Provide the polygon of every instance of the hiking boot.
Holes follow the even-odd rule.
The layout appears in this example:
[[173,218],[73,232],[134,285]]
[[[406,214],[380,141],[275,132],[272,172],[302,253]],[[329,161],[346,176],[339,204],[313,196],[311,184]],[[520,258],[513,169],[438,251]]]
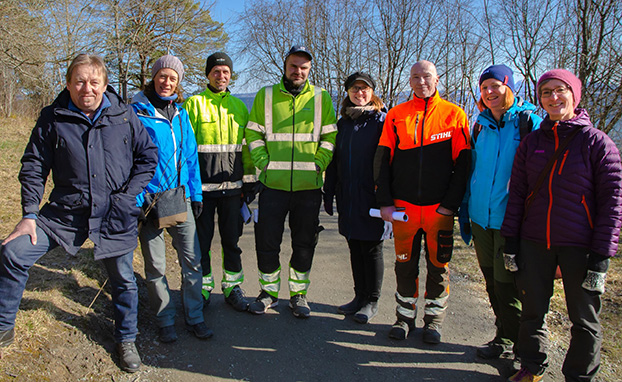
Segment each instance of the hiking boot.
[[193,324],[195,325],[186,324],[186,329],[192,333],[199,339],[208,339],[212,337],[214,333],[211,329],[210,330],[204,322],[199,322],[201,323]]
[[350,315],[354,314],[359,311],[362,307],[365,301],[360,296],[356,295],[353,300],[346,304],[342,305],[338,307],[338,313],[346,315]]
[[522,367],[518,372],[511,376],[508,380],[508,382],[535,382],[540,381],[543,377],[543,375],[536,375],[527,370],[526,368]]
[[0,347],[6,347],[13,343],[14,339],[14,328],[9,329],[4,331],[0,331]]
[[485,359],[496,359],[501,357],[502,355],[509,356],[513,353],[512,349],[512,345],[503,344],[493,340],[478,348],[476,353],[478,357]]
[[309,318],[311,310],[307,302],[306,295],[302,294],[296,294],[290,298],[289,306],[292,310],[293,315],[298,318]]
[[176,341],[178,337],[177,336],[174,325],[170,325],[170,326],[161,327],[159,330],[159,341],[163,343],[171,343]]
[[428,344],[438,344],[441,342],[441,338],[440,327],[430,324],[426,324],[423,329],[423,333],[422,336],[423,342],[427,343]]
[[261,291],[260,295],[249,305],[248,310],[250,313],[258,315],[264,314],[268,309],[278,307],[278,299],[272,296],[265,291]]
[[398,318],[390,330],[388,336],[393,339],[400,340],[404,340],[408,336],[409,332],[415,329],[414,320],[412,324]]
[[230,292],[229,296],[225,298],[226,303],[232,306],[236,310],[242,312],[248,310],[249,304],[245,297],[243,292],[239,286],[235,286]]
[[377,315],[378,311],[378,301],[368,301],[359,311],[354,314],[353,318],[357,323],[365,324],[369,322],[373,317]]
[[139,370],[141,364],[141,360],[134,342],[122,342],[117,344],[117,351],[119,355],[121,369],[129,373],[133,373]]

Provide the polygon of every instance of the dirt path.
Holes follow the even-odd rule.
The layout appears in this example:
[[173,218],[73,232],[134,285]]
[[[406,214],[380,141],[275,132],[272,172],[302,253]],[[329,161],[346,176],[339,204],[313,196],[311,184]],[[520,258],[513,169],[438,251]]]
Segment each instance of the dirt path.
[[[436,346],[424,344],[421,339],[421,308],[417,322],[418,329],[405,341],[391,341],[386,335],[395,319],[393,256],[392,241],[385,244],[385,275],[379,315],[364,326],[336,313],[336,306],[349,301],[353,293],[347,246],[345,240],[337,233],[336,218],[322,214],[321,223],[326,229],[321,235],[312,270],[309,296],[313,316],[306,321],[293,318],[287,305],[286,275],[282,283],[280,306],[263,316],[236,312],[226,304],[221,293],[214,294],[212,303],[205,309],[206,323],[216,332],[213,339],[201,342],[183,331],[183,319],[178,317],[177,324],[180,339],[174,344],[157,343],[155,328],[145,312],[141,312],[139,347],[145,366],[138,374],[122,376],[121,380],[138,381],[210,381],[233,380],[264,381],[372,381],[395,380],[436,381],[499,381],[508,372],[509,360],[484,361],[476,357],[475,348],[493,337],[493,319],[481,285],[456,271],[452,273],[448,315],[444,325],[442,343]],[[248,225],[241,241],[246,280],[243,286],[250,298],[259,292],[252,226]],[[281,260],[284,271],[290,254],[289,232],[286,231]],[[559,363],[553,358],[547,380],[560,380]],[[178,274],[171,274],[171,287],[179,290]],[[472,251],[456,249],[454,256],[473,256]],[[213,269],[220,269],[220,257],[213,258]],[[219,243],[214,243],[214,253],[219,253]]]

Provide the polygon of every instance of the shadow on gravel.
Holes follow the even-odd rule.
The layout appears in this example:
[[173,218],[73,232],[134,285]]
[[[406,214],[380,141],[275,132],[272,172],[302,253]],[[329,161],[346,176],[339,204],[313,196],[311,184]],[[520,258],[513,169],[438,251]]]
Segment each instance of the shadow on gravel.
[[179,339],[175,344],[160,344],[155,340],[156,328],[143,328],[141,351],[145,364],[157,368],[177,369],[190,373],[193,380],[208,380],[212,377],[253,381],[349,381],[353,380],[366,381],[404,378],[409,380],[444,381],[499,380],[499,377],[473,370],[465,370],[464,363],[473,363],[474,347],[450,343],[435,345],[423,344],[420,328],[403,341],[390,340],[386,335],[391,325],[373,323],[362,325],[335,312],[337,307],[311,302],[312,317],[306,320],[296,319],[291,313],[286,299],[280,299],[278,307],[262,316],[236,312],[224,303],[222,295],[213,295],[214,301],[205,310],[206,322],[215,332],[215,337],[207,341],[200,341],[183,332],[183,320],[177,320]]

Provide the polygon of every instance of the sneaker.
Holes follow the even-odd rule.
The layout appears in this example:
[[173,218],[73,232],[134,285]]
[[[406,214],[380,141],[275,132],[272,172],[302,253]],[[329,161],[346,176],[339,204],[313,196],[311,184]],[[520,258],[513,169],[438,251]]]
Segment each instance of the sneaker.
[[365,324],[369,322],[373,317],[377,315],[378,311],[378,301],[370,301],[365,304],[359,311],[354,314],[353,318],[357,323]]
[[342,305],[338,307],[338,313],[346,315],[350,315],[354,314],[359,311],[362,307],[364,303],[363,299],[357,295],[356,295],[352,301],[346,304]]
[[510,382],[535,382],[540,381],[543,377],[543,375],[536,375],[527,370],[526,368],[522,367],[518,372],[511,376],[508,380]]
[[122,342],[117,344],[117,351],[119,355],[121,369],[129,373],[133,373],[139,370],[141,364],[141,360],[134,342]]
[[476,353],[480,358],[487,359],[495,359],[500,358],[502,355],[509,356],[513,354],[512,345],[499,343],[493,340],[478,348]]
[[186,329],[192,333],[199,339],[207,339],[211,338],[214,334],[212,330],[208,328],[206,324],[204,322],[200,322],[200,323],[192,325],[186,324]]
[[163,343],[171,343],[176,341],[178,337],[177,336],[174,325],[170,325],[170,326],[161,327],[159,330],[159,341]]
[[268,309],[278,307],[278,299],[270,295],[265,291],[261,291],[260,295],[258,296],[254,302],[250,303],[249,308],[248,306],[248,311],[254,314],[259,315],[264,314]]
[[293,315],[298,318],[309,318],[311,310],[307,302],[306,295],[302,294],[296,294],[290,298],[289,306],[292,310]]
[[388,334],[389,338],[398,340],[402,340],[406,339],[409,334],[415,327],[414,323],[409,323],[405,321],[398,318],[396,322],[393,325]]
[[13,343],[14,339],[14,328],[9,329],[4,331],[0,331],[0,347],[6,347]]
[[243,292],[239,286],[235,286],[231,291],[228,297],[225,298],[226,303],[232,306],[236,310],[242,312],[248,310],[249,304],[245,297]]
[[423,333],[422,336],[423,342],[427,343],[428,344],[438,344],[441,342],[441,338],[440,327],[430,324],[426,324],[423,329]]

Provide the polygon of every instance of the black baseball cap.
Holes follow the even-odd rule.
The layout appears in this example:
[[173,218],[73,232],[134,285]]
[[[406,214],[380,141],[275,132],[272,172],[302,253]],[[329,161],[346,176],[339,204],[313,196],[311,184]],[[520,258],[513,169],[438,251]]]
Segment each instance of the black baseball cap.
[[373,79],[369,74],[362,72],[356,72],[352,74],[345,80],[344,86],[346,91],[348,91],[350,87],[354,84],[355,81],[362,81],[364,82],[374,90],[375,90],[375,83]]
[[309,60],[312,60],[313,58],[311,54],[307,49],[305,46],[299,45],[293,45],[285,57],[286,61],[288,57],[293,54],[303,54],[307,56]]

